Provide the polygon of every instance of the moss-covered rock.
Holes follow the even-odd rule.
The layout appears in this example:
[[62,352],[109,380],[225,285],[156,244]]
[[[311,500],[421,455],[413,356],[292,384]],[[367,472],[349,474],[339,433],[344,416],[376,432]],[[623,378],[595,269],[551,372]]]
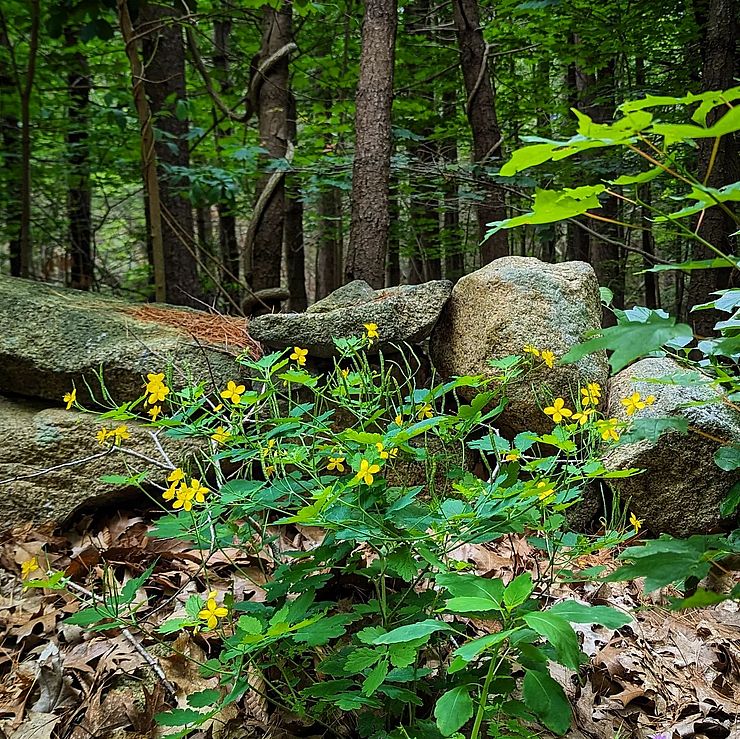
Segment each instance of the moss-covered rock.
[[74,385],[79,399],[86,404],[92,402],[88,385],[99,400],[102,396],[98,375],[101,371],[111,399],[117,403],[134,399],[142,394],[142,376],[172,368],[172,383],[175,388],[185,385],[189,379],[207,382],[214,391],[243,372],[234,360],[234,355],[252,346],[243,320],[222,317],[188,309],[154,305],[136,305],[91,294],[20,279],[0,276],[0,392],[57,401]]

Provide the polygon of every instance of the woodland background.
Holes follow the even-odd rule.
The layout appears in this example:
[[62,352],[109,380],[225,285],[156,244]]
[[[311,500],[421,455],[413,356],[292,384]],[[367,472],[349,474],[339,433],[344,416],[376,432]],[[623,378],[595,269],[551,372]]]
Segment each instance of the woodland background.
[[[723,271],[640,273],[646,266],[712,256],[700,246],[653,226],[644,216],[671,196],[671,184],[647,183],[632,203],[606,193],[600,213],[563,224],[521,228],[485,239],[486,225],[525,210],[534,187],[591,185],[612,178],[631,164],[628,148],[537,168],[531,176],[498,177],[499,165],[530,136],[561,138],[575,133],[574,107],[598,121],[611,121],[618,103],[647,95],[731,88],[737,71],[735,0],[673,1],[435,0],[340,0],[335,3],[230,1],[2,0],[0,7],[0,268],[4,273],[142,300],[156,300],[246,314],[274,309],[287,297],[287,309],[300,310],[350,279],[364,278],[374,287],[457,277],[504,254],[530,255],[548,261],[589,260],[618,307],[639,303],[682,315],[728,281]],[[735,140],[702,140],[681,165],[716,188],[740,179]],[[702,237],[727,253],[733,253],[727,216],[718,207],[705,212],[696,227]],[[695,331],[708,333],[713,318],[706,311],[693,320]]]

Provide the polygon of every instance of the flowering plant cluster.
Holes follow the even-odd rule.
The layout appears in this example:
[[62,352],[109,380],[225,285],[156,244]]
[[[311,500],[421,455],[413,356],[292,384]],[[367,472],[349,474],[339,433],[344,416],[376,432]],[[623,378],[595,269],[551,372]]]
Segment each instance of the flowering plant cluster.
[[[297,346],[256,359],[240,358],[252,381],[233,378],[211,393],[202,385],[172,391],[161,372],[148,374],[141,400],[120,410],[119,421],[145,420],[154,431],[204,439],[210,451],[201,458],[156,475],[132,477],[162,508],[153,536],[186,539],[205,552],[234,547],[256,554],[270,545],[271,532],[309,526],[325,531],[322,542],[310,552],[282,554],[265,588],[266,602],[239,601],[229,592],[222,600],[212,588],[188,600],[185,611],[157,628],[165,636],[185,629],[200,632],[211,641],[215,657],[201,667],[206,675],[218,675],[223,688],[203,710],[165,715],[169,726],[182,719],[183,732],[210,719],[225,701],[236,700],[251,689],[247,674],[259,673],[267,686],[266,700],[319,725],[332,725],[344,711],[352,713],[364,736],[403,738],[410,735],[451,736],[469,724],[472,739],[497,722],[539,722],[559,733],[566,731],[571,713],[561,687],[548,675],[548,659],[576,670],[583,660],[570,621],[623,624],[627,617],[607,609],[545,607],[541,595],[550,579],[584,552],[630,539],[641,525],[633,515],[631,531],[606,533],[601,539],[571,535],[563,546],[564,511],[578,500],[585,485],[623,473],[608,473],[598,460],[600,445],[618,440],[617,430],[606,434],[598,410],[602,388],[591,382],[573,399],[556,398],[542,410],[556,423],[551,434],[522,433],[510,441],[495,428],[508,384],[531,368],[523,356],[494,361],[494,378],[468,376],[417,388],[409,354],[371,361],[364,350],[381,336],[377,325],[368,323],[359,337],[335,342],[339,356],[332,371],[320,375],[310,371],[308,350]],[[483,545],[527,530],[550,542],[550,568],[535,577],[524,571],[511,581],[480,577],[454,555],[461,545]],[[102,619],[102,629],[118,624],[143,626],[145,612],[125,609],[126,601],[116,594],[115,607],[91,605],[72,619]],[[497,624],[490,634],[479,637],[468,629],[472,617]],[[555,353],[530,347],[523,354],[554,368]],[[357,582],[353,601],[334,594],[348,576]],[[518,681],[511,678],[513,663],[524,664],[521,698],[512,698]],[[126,425],[106,432],[101,441],[125,442]],[[486,470],[482,476],[471,473],[472,456]]]

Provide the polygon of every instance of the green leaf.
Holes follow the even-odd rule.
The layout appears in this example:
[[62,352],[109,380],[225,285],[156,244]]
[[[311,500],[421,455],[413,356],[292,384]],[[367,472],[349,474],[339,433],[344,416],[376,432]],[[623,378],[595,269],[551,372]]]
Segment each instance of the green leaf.
[[540,611],[525,614],[523,618],[527,625],[550,642],[555,649],[558,661],[566,667],[577,670],[581,663],[581,654],[577,635],[569,623],[564,618],[546,611]]
[[688,431],[688,419],[680,417],[665,417],[663,418],[635,418],[632,422],[629,430],[622,435],[621,440],[624,443],[632,443],[644,440],[657,441],[663,433],[670,431],[675,431],[685,435]]
[[523,697],[525,705],[536,714],[542,723],[553,732],[559,735],[565,734],[571,724],[571,709],[562,687],[545,672],[534,670],[526,670],[523,682]]
[[603,185],[577,187],[575,189],[565,188],[561,190],[545,190],[539,189],[535,191],[531,212],[501,221],[489,223],[489,230],[486,235],[487,237],[503,229],[509,229],[528,224],[541,224],[557,222],[583,214],[592,209],[602,208],[597,196],[607,188]]
[[410,666],[415,662],[418,650],[418,647],[412,643],[403,643],[399,644],[394,644],[389,647],[388,653],[392,665],[397,668],[404,668]]
[[121,606],[130,604],[136,596],[138,590],[150,577],[155,567],[155,563],[152,563],[141,575],[126,582],[121,590],[118,600],[118,605]]
[[191,724],[201,724],[209,715],[190,709],[175,708],[170,711],[156,714],[154,718],[157,723],[162,726],[183,726]]
[[571,600],[561,602],[549,608],[548,612],[556,615],[571,623],[592,624],[599,624],[608,628],[617,629],[629,623],[633,620],[631,616],[608,606],[591,606]]
[[525,602],[531,593],[534,587],[530,572],[525,572],[513,579],[506,588],[503,595],[504,603],[508,610],[510,611]]
[[624,185],[639,184],[645,183],[651,181],[663,173],[666,169],[656,166],[644,172],[634,175],[623,175],[615,179],[610,181],[612,184],[624,186]]
[[640,273],[647,272],[659,272],[680,270],[685,271],[691,271],[701,269],[732,268],[737,266],[736,262],[723,258],[715,258],[703,260],[693,260],[670,264],[665,264],[655,265],[648,269],[639,271]]
[[323,617],[298,631],[293,635],[293,640],[300,643],[304,643],[309,646],[318,646],[326,644],[332,639],[342,636],[346,631],[346,626],[358,617],[353,614],[338,614],[328,617]]
[[473,716],[474,707],[467,686],[458,686],[444,693],[438,700],[435,706],[434,713],[437,726],[445,738],[455,733]]
[[646,322],[629,321],[624,324],[601,329],[598,336],[575,346],[560,360],[564,363],[575,363],[587,355],[598,351],[609,350],[613,352],[609,360],[613,372],[618,372],[636,359],[656,351],[669,342],[677,340],[691,339],[693,336],[691,328],[685,324],[675,324],[675,318],[661,316],[654,312]]
[[724,446],[726,447],[721,447],[714,453],[714,463],[721,469],[727,471],[731,471],[740,467],[740,447],[730,446]]
[[503,596],[504,588],[502,580],[485,578],[477,575],[457,573],[439,573],[435,578],[437,585],[449,591],[453,596],[462,597],[478,597],[500,603]]
[[740,505],[740,482],[736,482],[733,486],[725,499],[721,502],[720,509],[720,514],[724,517],[730,517]]
[[195,708],[199,708],[212,705],[218,702],[221,697],[221,692],[215,689],[206,689],[201,691],[188,695],[187,700],[188,704]]
[[491,647],[501,643],[517,630],[508,629],[494,634],[490,634],[470,641],[465,644],[454,651],[454,654],[466,662],[473,660],[480,654]]
[[454,597],[448,600],[445,605],[445,610],[455,613],[462,613],[481,612],[493,610],[500,610],[500,603],[487,598],[473,597]]
[[377,662],[383,655],[383,651],[368,649],[370,648],[355,648],[346,659],[344,666],[344,673],[349,675],[358,673],[363,671]]
[[407,642],[417,639],[427,637],[436,632],[443,631],[456,631],[452,626],[442,621],[432,619],[428,619],[423,621],[396,628],[387,633],[376,636],[369,642],[376,645],[385,644],[393,644]]
[[63,620],[65,623],[84,627],[89,626],[109,617],[110,619],[110,614],[104,610],[94,607],[89,607],[83,609]]
[[362,693],[367,696],[371,696],[384,681],[388,673],[389,667],[387,659],[385,659],[378,663],[369,674],[363,683],[362,689]]

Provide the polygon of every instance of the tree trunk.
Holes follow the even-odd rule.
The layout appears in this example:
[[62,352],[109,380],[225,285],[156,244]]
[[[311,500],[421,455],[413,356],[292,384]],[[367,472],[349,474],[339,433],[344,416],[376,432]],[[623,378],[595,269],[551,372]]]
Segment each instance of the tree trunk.
[[31,0],[30,4],[31,26],[29,40],[29,52],[24,83],[20,87],[21,119],[21,175],[20,188],[21,210],[20,233],[20,276],[27,278],[32,274],[31,200],[32,196],[31,159],[32,146],[31,141],[31,123],[30,104],[32,96],[38,50],[38,43],[40,19],[40,9],[39,0]]
[[502,155],[502,138],[497,119],[495,104],[495,94],[488,61],[489,48],[484,39],[479,17],[478,0],[453,0],[453,11],[460,52],[460,62],[467,96],[466,111],[473,138],[473,154],[477,172],[477,178],[484,200],[477,208],[478,231],[481,242],[480,250],[481,264],[486,264],[495,259],[509,254],[506,231],[500,231],[487,239],[485,237],[489,223],[506,219],[505,196],[504,191],[493,183],[483,170],[485,166]]
[[[285,213],[285,190],[284,177],[275,178],[272,173],[264,173],[257,182],[254,219],[257,219],[252,243],[244,245],[247,252],[247,280],[253,291],[280,287]],[[258,108],[260,145],[267,150],[269,159],[274,160],[284,158],[288,150],[289,66],[288,56],[283,56],[267,73],[259,92]],[[292,6],[286,1],[278,10],[264,5],[263,14],[264,27],[260,55],[260,63],[292,41]]]
[[[238,302],[239,292],[238,286],[240,261],[239,246],[236,233],[236,219],[232,204],[219,202],[217,206],[219,234],[219,248],[222,267],[222,282],[234,299]],[[232,24],[230,19],[220,18],[214,20],[214,46],[213,65],[220,83],[222,97],[227,98],[232,89],[230,70],[230,46],[229,42]],[[231,136],[231,129],[223,129],[218,124],[215,129],[217,151],[221,152],[221,138]]]
[[200,288],[197,271],[197,251],[194,236],[193,212],[190,202],[176,193],[175,179],[166,172],[168,167],[189,167],[189,157],[187,135],[189,124],[180,107],[186,101],[184,44],[181,25],[178,21],[183,5],[176,0],[172,8],[162,5],[148,4],[142,8],[137,28],[143,35],[143,53],[146,64],[144,72],[144,85],[155,124],[161,135],[154,142],[158,167],[159,197],[166,282],[166,299],[168,303],[184,305],[199,306]]
[[[453,175],[444,178],[442,186],[444,200],[443,225],[441,243],[444,254],[444,272],[446,279],[456,281],[465,274],[463,237],[460,228],[460,204],[457,177]],[[440,156],[443,164],[457,165],[458,160],[457,139],[452,135],[440,142]],[[443,92],[442,110],[444,120],[454,120],[456,100],[455,92]]]
[[[737,0],[709,0],[703,35],[702,91],[727,89],[732,87],[737,70],[736,45]],[[700,139],[698,143],[698,178],[707,186],[719,188],[737,181],[740,177],[740,165],[735,136],[726,135],[719,139]],[[738,228],[729,213],[715,205],[699,215],[698,236],[726,254],[735,254],[735,248],[731,235]],[[728,269],[694,270],[691,274],[688,290],[688,308],[715,299],[712,293],[728,287],[731,275]],[[721,318],[718,311],[703,310],[689,314],[696,334],[705,336],[711,334],[715,322]],[[713,258],[717,255],[701,243],[694,243],[692,257],[697,260]],[[728,109],[721,106],[707,116],[707,125],[713,125]],[[727,207],[734,210],[732,203],[725,203]]]
[[[16,183],[20,181],[21,165],[21,152],[19,122],[16,105],[19,90],[10,69],[3,65],[0,69],[0,127],[2,134],[2,161],[5,172],[3,179],[5,190],[3,194],[5,231],[9,249],[10,275],[20,277],[20,240],[22,207],[19,188]],[[0,28],[0,45],[10,50],[10,41],[2,28]]]
[[342,285],[342,253],[343,249],[342,230],[342,204],[340,191],[335,187],[321,188],[318,196],[317,213],[318,222],[317,229],[318,250],[316,264],[316,300],[323,298]]
[[[308,303],[306,289],[305,254],[304,245],[303,218],[304,211],[300,180],[298,174],[289,175],[286,182],[285,199],[285,212],[284,233],[285,253],[288,289],[290,296],[288,302],[288,311],[293,312],[303,312],[307,307]],[[295,96],[291,93],[289,97],[288,122],[288,133],[294,146],[297,142],[297,117]]]
[[[77,49],[68,58],[68,70],[67,80],[69,103],[68,113],[69,125],[66,136],[69,167],[67,173],[68,180],[67,209],[69,224],[69,246],[70,262],[69,287],[82,290],[90,290],[93,282],[93,264],[90,173],[88,131],[91,82],[87,60],[83,52]],[[68,47],[75,47],[78,43],[77,34],[69,29],[65,29],[65,41]]]
[[385,279],[385,265],[390,225],[389,194],[390,162],[392,147],[391,112],[393,92],[397,6],[396,0],[366,0],[366,8],[362,28],[362,45],[359,79],[356,98],[355,137],[355,152],[351,198],[350,244],[345,271],[346,280],[363,279],[376,289],[383,288]]

